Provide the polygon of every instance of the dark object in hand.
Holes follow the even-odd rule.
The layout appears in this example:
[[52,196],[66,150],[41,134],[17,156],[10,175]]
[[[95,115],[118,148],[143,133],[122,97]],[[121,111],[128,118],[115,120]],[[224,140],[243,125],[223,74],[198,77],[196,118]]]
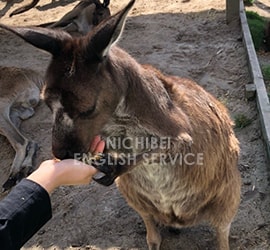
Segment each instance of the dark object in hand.
[[105,186],[107,186],[111,185],[118,176],[125,172],[126,167],[124,163],[126,162],[124,160],[120,158],[116,158],[109,154],[98,154],[93,157],[91,157],[91,165],[97,169],[105,175],[99,178],[93,177],[93,178],[96,182]]

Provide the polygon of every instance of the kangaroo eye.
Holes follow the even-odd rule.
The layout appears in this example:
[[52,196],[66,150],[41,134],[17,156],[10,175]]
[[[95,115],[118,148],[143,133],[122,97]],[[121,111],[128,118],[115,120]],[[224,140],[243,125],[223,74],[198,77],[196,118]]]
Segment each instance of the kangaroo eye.
[[79,113],[79,117],[82,119],[86,119],[91,118],[91,117],[93,114],[96,108],[96,105],[94,105],[86,111],[85,112],[81,112]]

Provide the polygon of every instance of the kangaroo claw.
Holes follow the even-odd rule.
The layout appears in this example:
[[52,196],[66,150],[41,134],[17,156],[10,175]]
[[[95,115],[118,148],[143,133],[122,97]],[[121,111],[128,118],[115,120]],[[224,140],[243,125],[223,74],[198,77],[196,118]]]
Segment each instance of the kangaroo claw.
[[[93,177],[94,180],[98,183],[102,185],[107,186],[111,185],[117,177],[131,170],[135,165],[134,163],[129,163],[129,162],[126,157],[120,156],[122,157],[117,158],[109,154],[100,153],[93,156],[90,154],[86,156],[88,157],[81,157],[76,159],[79,160],[94,167],[102,173],[103,173],[103,176],[99,177]],[[136,162],[136,160],[141,160],[142,156],[143,155],[139,155],[135,158],[137,159],[133,162]]]
[[109,154],[99,154],[92,158],[91,165],[95,167],[97,169],[105,175],[99,178],[95,177],[93,178],[96,182],[105,186],[107,186],[112,185],[114,181],[122,172],[124,165],[121,165],[121,160],[118,159]]

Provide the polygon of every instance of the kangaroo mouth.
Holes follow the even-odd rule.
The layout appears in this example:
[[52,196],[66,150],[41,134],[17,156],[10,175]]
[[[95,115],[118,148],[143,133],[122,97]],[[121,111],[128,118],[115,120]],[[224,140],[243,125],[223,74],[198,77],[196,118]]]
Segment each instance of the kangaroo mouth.
[[77,155],[79,156],[73,157],[77,160],[81,161],[86,164],[91,165],[96,162],[101,160],[104,155],[105,154],[101,153],[94,154],[90,152],[86,153],[84,153]]

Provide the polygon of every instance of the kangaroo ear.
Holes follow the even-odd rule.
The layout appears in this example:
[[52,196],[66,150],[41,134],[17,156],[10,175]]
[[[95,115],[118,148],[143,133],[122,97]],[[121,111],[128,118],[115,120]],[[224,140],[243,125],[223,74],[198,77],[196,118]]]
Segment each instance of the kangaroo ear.
[[2,28],[12,32],[17,35],[23,39],[27,42],[38,48],[46,51],[54,55],[60,54],[58,53],[61,52],[61,48],[63,47],[64,41],[72,39],[70,35],[66,32],[53,30],[39,27],[12,27],[1,24],[0,23],[0,28]]
[[86,47],[86,52],[89,56],[91,59],[91,53],[93,53],[99,57],[101,59],[106,56],[110,48],[113,44],[117,42],[117,41],[121,35],[125,23],[126,17],[129,11],[135,2],[135,0],[131,0],[127,6],[121,11],[109,18],[105,21],[100,23],[90,34],[89,32],[88,41]]
[[105,7],[105,8],[109,6],[110,2],[110,0],[104,0],[103,3],[103,7]]

